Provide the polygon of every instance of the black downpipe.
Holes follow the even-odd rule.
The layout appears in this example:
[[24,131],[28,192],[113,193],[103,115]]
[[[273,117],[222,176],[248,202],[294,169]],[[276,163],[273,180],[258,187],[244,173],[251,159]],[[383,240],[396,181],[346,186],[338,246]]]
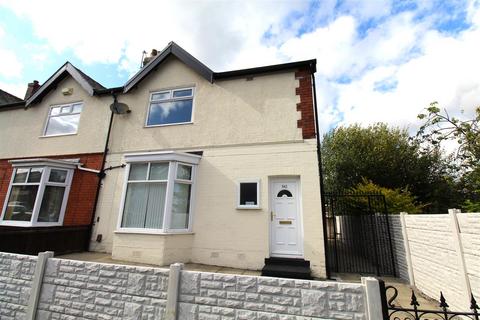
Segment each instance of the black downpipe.
[[315,77],[313,72],[311,72],[312,82],[312,87],[314,99],[314,113],[316,133],[317,151],[318,167],[319,171],[320,189],[321,203],[322,219],[324,242],[324,250],[326,273],[327,279],[331,278],[330,277],[328,249],[327,225],[326,214],[326,209],[325,202],[323,176],[322,163],[321,150],[320,135],[318,119],[317,101],[316,88]]
[[[105,176],[105,170],[106,156],[107,156],[110,137],[113,121],[114,116],[114,112],[111,111],[108,130],[104,149],[102,162],[100,170],[98,174],[98,182],[97,189],[95,197],[93,210],[89,227],[88,236],[85,246],[85,251],[89,251],[90,242],[93,232],[93,225],[94,225],[97,208],[102,181]],[[114,100],[114,104],[116,101],[116,95],[112,92]]]

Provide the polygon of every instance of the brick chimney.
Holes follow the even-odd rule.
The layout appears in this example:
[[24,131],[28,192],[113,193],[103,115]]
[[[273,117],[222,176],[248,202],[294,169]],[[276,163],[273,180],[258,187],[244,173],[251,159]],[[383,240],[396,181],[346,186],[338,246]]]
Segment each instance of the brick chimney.
[[34,82],[28,84],[27,91],[26,91],[24,100],[26,100],[30,97],[39,89],[40,85],[38,81],[36,80],[32,81]]
[[152,49],[152,50],[149,56],[146,56],[143,60],[142,68],[146,65],[157,56],[158,52],[156,49]]

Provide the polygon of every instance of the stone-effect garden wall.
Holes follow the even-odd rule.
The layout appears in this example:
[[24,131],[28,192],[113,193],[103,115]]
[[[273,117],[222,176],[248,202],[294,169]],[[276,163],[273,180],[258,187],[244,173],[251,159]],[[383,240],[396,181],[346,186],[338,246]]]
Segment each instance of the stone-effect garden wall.
[[24,255],[1,253],[0,256],[0,320],[21,319],[25,317],[26,310],[30,295],[30,290],[35,269],[37,257]]
[[318,281],[298,280],[264,277],[219,274],[182,271],[179,301],[179,319],[222,319],[241,320],[276,319],[366,319],[364,289],[361,284],[340,283],[328,281]]
[[[175,319],[190,320],[250,320],[273,319],[279,320],[336,319],[346,319],[359,320],[368,319],[367,286],[361,283],[346,283],[327,281],[315,281],[183,271],[178,270],[85,262],[52,258],[40,259],[36,257],[13,254],[0,253],[0,319],[33,319],[42,320],[65,319],[160,319],[171,320]],[[36,265],[40,266],[45,265],[42,278],[35,272]],[[39,293],[38,306],[30,298],[30,294]],[[375,289],[374,294],[379,294],[379,290]],[[178,284],[173,280],[180,278]],[[172,294],[178,290],[178,295]]]
[[56,259],[48,259],[40,296],[40,302],[38,308],[37,319],[41,320],[54,319],[76,319],[80,318],[91,319],[158,319],[164,312],[167,297],[168,275],[169,271],[165,269],[149,268],[107,264],[91,263],[70,260]]

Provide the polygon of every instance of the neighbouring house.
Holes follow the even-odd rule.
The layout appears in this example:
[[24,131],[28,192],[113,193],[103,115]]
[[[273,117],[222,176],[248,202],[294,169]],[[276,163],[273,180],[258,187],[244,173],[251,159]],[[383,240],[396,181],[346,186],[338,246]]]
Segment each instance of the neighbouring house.
[[52,250],[58,253],[81,251],[87,249],[93,211],[98,188],[98,174],[102,164],[109,118],[108,105],[111,101],[110,96],[104,97],[98,96],[95,92],[104,88],[72,65],[67,62],[41,86],[35,81],[29,84],[24,100],[18,99],[7,101],[0,104],[0,203],[2,207],[0,222],[0,251],[28,253],[35,254],[40,251]]
[[[85,226],[92,222],[89,250],[110,253],[114,259],[163,265],[175,262],[188,262],[251,269],[263,269],[263,274],[302,277],[325,277],[326,273],[313,84],[317,60],[311,60],[224,72],[214,72],[173,42],[160,52],[152,52],[139,72],[121,87],[106,89],[68,63],[16,108],[0,108],[0,129],[6,137],[0,143],[1,164],[0,201],[5,200],[0,224],[39,230],[38,219],[45,216],[56,221],[56,232],[73,224]],[[50,180],[55,169],[67,171],[64,183],[60,186]],[[90,179],[88,183],[75,185],[76,175]],[[98,176],[102,178],[98,201],[95,200]],[[51,124],[57,131],[54,137],[47,134]],[[58,241],[68,241],[69,234],[58,235]],[[34,188],[28,180],[39,175]],[[103,171],[99,175],[82,167]],[[39,189],[36,197],[27,189]],[[51,120],[64,114],[64,121]],[[62,189],[47,191],[54,186]]]
[[7,92],[0,89],[0,105],[8,104],[12,104],[20,102],[23,100]]

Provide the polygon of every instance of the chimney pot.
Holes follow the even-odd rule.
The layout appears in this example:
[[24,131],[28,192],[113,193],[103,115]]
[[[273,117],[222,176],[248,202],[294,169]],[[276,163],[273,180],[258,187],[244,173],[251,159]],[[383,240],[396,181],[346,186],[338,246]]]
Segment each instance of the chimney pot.
[[155,49],[152,49],[150,55],[145,57],[143,61],[142,67],[143,67],[149,63],[149,62],[155,58],[158,53],[159,52]]
[[32,96],[40,87],[38,80],[33,80],[33,82],[29,83],[25,94],[24,100],[26,100]]

